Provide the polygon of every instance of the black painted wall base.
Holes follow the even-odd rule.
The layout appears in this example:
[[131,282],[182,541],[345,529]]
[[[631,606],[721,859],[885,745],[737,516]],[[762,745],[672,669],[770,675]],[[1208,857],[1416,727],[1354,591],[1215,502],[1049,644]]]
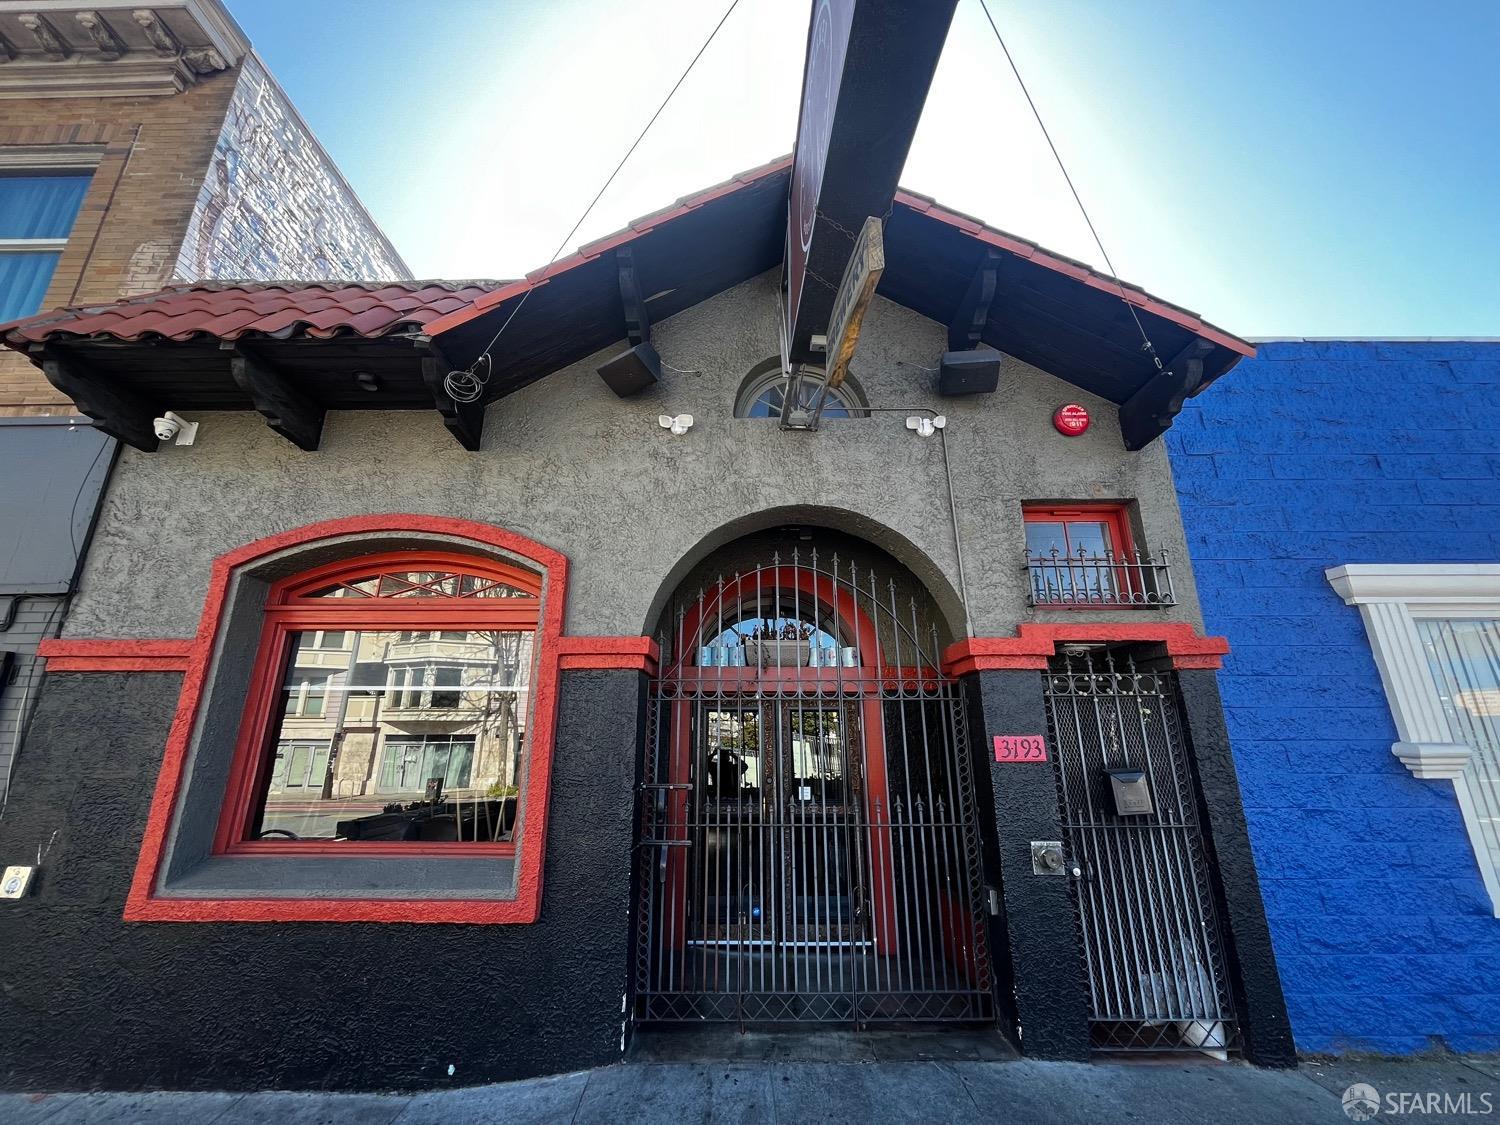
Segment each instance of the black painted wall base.
[[621,1057],[622,1008],[628,962],[632,800],[641,716],[641,675],[625,670],[563,672],[540,921],[529,926],[473,925],[124,923],[121,915],[181,678],[176,673],[48,675],[0,827],[0,864],[30,862],[44,849],[40,877],[28,899],[0,905],[5,984],[0,993],[0,1088],[13,1090],[104,1089],[427,1089],[476,1084],[606,1064]]
[[1241,1015],[1241,1036],[1246,1059],[1263,1066],[1295,1067],[1297,1058],[1259,885],[1215,671],[1185,670],[1177,673],[1185,724],[1199,778],[1207,840],[1219,885],[1222,925],[1229,943],[1229,969],[1237,1007]]
[[1081,935],[1067,875],[1034,875],[1031,852],[1032,840],[1062,840],[1061,814],[1051,762],[997,763],[989,749],[995,735],[1045,735],[1047,725],[1042,676],[1039,671],[983,671],[964,677],[970,713],[970,730],[979,764],[976,781],[986,852],[999,869],[991,877],[999,879],[1005,922],[993,931],[1008,944],[991,949],[997,964],[1009,959],[1009,970],[997,974],[1002,989],[1008,980],[1014,995],[997,997],[1002,1012],[1010,1010],[1019,1029],[1018,1046],[1026,1057],[1085,1061],[1089,1056],[1089,993]]

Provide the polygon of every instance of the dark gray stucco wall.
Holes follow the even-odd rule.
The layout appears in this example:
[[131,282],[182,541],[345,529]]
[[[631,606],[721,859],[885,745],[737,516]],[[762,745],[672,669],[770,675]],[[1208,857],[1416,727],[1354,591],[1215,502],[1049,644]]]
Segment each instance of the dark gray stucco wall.
[[0,1001],[0,1087],[11,1089],[425,1088],[471,1084],[603,1064],[619,1058],[628,945],[632,810],[642,695],[639,672],[574,671],[563,673],[541,919],[529,926],[338,924],[126,924],[121,916],[180,679],[175,673],[48,675],[16,778],[17,794],[0,825],[0,855],[30,858],[42,850],[41,877],[29,897],[0,908],[0,945],[5,962]]
[[[128,450],[108,492],[96,541],[65,634],[77,637],[182,637],[194,633],[213,556],[247,541],[314,521],[376,511],[403,511],[458,516],[503,526],[561,550],[573,563],[566,629],[575,634],[639,634],[655,623],[658,595],[697,561],[699,545],[728,523],[749,531],[786,521],[765,511],[798,506],[856,533],[894,532],[882,546],[929,585],[959,589],[939,443],[906,431],[902,413],[828,422],[818,434],[782,433],[772,421],[733,418],[734,398],[747,371],[778,350],[774,276],[768,273],[656,325],[653,336],[667,366],[662,383],[631,400],[616,399],[594,371],[611,350],[552,375],[488,408],[482,451],[465,453],[443,429],[435,411],[332,413],[318,453],[298,451],[252,413],[204,414],[197,445],[148,455]],[[1023,499],[1138,499],[1147,545],[1186,559],[1168,461],[1159,444],[1134,454],[1123,451],[1112,406],[1016,360],[1005,362],[1000,393],[961,400],[939,398],[930,389],[945,329],[888,301],[875,301],[853,369],[873,406],[929,406],[945,412],[975,633],[1010,636],[1021,619],[1087,620],[1090,611],[1027,611],[1020,560],[1025,540],[1019,505]],[[1084,437],[1065,439],[1049,425],[1054,407],[1072,399],[1088,404],[1097,421]],[[1185,566],[1178,567],[1182,605],[1158,616],[1197,622],[1196,594]],[[657,426],[658,414],[693,413],[694,429],[678,438]]]

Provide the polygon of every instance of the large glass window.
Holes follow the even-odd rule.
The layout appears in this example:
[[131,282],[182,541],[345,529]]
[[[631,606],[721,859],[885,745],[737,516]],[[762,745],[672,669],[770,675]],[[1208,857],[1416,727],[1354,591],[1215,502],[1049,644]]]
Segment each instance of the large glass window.
[[530,701],[539,591],[526,575],[502,569],[419,568],[403,558],[401,567],[334,568],[311,576],[280,603],[268,606],[267,660],[279,652],[282,671],[259,744],[265,747],[243,800],[244,816],[230,841],[300,845],[507,843],[514,827]]
[[31,315],[41,308],[50,282],[90,182],[89,172],[0,172],[0,323]]

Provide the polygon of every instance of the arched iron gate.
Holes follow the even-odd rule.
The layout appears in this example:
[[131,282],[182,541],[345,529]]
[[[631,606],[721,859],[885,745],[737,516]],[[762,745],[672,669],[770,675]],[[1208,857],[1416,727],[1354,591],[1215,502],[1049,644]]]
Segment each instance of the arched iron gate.
[[1091,990],[1091,1038],[1096,1051],[1199,1051],[1221,1056],[1237,1046],[1236,1025],[1205,842],[1199,818],[1196,782],[1181,724],[1174,672],[1139,668],[1128,653],[1088,650],[1055,658],[1046,674],[1045,692],[1069,857],[1078,874],[1074,883]]
[[634,1014],[642,1021],[823,1022],[850,1023],[979,1020],[992,1016],[991,975],[971,765],[960,684],[938,674],[936,629],[919,622],[914,598],[901,605],[894,585],[833,557],[827,568],[794,550],[790,558],[722,579],[676,611],[674,636],[662,638],[663,674],[652,684],[641,799]]

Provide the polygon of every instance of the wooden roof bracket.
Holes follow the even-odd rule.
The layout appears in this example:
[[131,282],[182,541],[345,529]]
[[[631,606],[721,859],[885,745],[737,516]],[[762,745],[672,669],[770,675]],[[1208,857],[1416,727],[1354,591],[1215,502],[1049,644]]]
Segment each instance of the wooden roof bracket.
[[614,250],[627,338],[631,346],[628,350],[608,360],[596,370],[618,397],[628,397],[659,381],[661,374],[660,357],[650,339],[650,324],[631,247],[622,245]]
[[445,376],[454,369],[431,340],[418,341],[418,346],[425,347],[427,352],[420,357],[422,378],[447,429],[467,451],[476,452],[480,450],[485,408],[482,399],[471,402],[458,402],[450,396],[445,385]]
[[998,287],[998,278],[1002,254],[997,248],[987,248],[979,261],[967,290],[954,312],[948,328],[948,350],[953,351],[973,350],[979,346]]
[[52,386],[69,397],[81,412],[92,419],[96,428],[143,452],[156,452],[159,444],[153,428],[153,420],[160,412],[136,393],[91,370],[75,357],[65,356],[54,346],[34,344],[29,350],[33,362],[37,363]]
[[1215,346],[1210,340],[1195,339],[1119,407],[1118,418],[1125,449],[1132,451],[1140,450],[1168,430],[1186,400],[1202,386],[1204,375],[1204,360]]
[[257,357],[248,354],[233,342],[225,341],[219,346],[230,353],[230,373],[235,383],[251,399],[254,406],[273,430],[303,450],[311,452],[318,450],[326,409],[295,385],[286,374]]
[[980,350],[984,330],[997,293],[1002,254],[996,248],[987,248],[981,256],[967,289],[950,319],[948,330],[948,349],[940,359],[937,386],[939,395],[952,396],[995,392],[998,388],[1002,357],[1000,351]]

